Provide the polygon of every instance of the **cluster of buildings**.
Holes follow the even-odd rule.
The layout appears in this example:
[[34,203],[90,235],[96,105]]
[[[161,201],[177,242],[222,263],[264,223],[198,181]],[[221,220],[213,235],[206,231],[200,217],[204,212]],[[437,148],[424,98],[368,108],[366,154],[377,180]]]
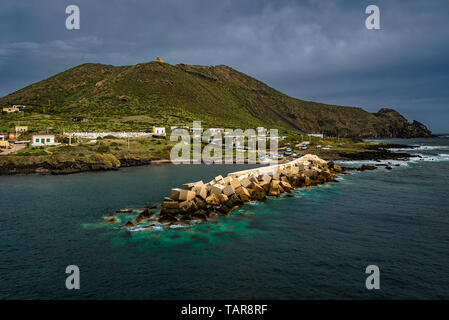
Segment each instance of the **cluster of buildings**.
[[15,126],[15,130],[13,131],[9,131],[11,130],[7,127],[1,127],[0,130],[0,148],[6,148],[10,147],[10,141],[17,141],[18,137],[23,133],[28,131],[28,126],[24,126],[18,125],[19,126]]
[[[6,148],[10,147],[11,143],[19,144],[28,143],[32,146],[45,146],[58,145],[53,134],[37,134],[31,135],[31,140],[27,140],[19,141],[18,137],[28,131],[28,126],[16,125],[13,131],[6,127],[0,127],[0,148]],[[90,139],[96,142],[96,138],[103,138],[107,136],[113,136],[119,138],[140,138],[156,136],[157,137],[165,137],[167,133],[165,127],[159,127],[153,126],[151,132],[64,132],[63,136],[68,137],[70,142],[72,138]],[[227,132],[224,128],[200,128],[184,126],[171,126],[170,129],[172,132],[177,129],[181,129],[186,130],[190,133],[204,134],[206,131],[210,136],[208,142],[213,144],[217,142],[218,136],[236,138],[235,134]],[[13,105],[15,106],[3,108],[4,111],[9,113],[21,111],[25,106],[21,105]],[[285,140],[286,136],[271,136],[267,134],[267,142],[275,139],[279,141]],[[235,148],[245,150],[244,142],[239,140],[235,142]],[[319,133],[309,133],[307,136],[323,138],[323,134]],[[84,122],[89,119],[78,117],[71,120]],[[255,131],[257,138],[257,134],[266,130],[262,127],[258,127]]]
[[154,136],[158,136],[165,137],[166,133],[165,127],[153,127],[151,132],[64,132],[63,134],[68,137],[76,138],[91,139],[103,138],[107,136],[112,136],[118,138],[141,138]]
[[32,135],[30,140],[22,140],[24,141],[17,140],[20,136],[28,131],[28,126],[18,125],[14,127],[14,131],[10,131],[10,129],[6,127],[0,127],[0,148],[10,148],[12,143],[17,144],[23,144],[28,143],[32,146],[59,145],[55,140],[55,135],[47,134],[40,134]]
[[10,107],[3,107],[2,110],[3,112],[10,113],[21,112],[26,107],[23,105],[14,105]]

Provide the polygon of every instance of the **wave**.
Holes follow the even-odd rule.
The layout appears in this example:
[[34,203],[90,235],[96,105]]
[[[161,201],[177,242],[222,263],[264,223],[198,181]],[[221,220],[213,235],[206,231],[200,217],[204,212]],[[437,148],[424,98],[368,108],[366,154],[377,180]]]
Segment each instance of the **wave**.
[[418,147],[402,148],[389,148],[387,149],[393,152],[404,151],[423,151],[442,150],[449,150],[449,146],[432,146],[422,145]]
[[414,158],[410,159],[410,162],[431,161],[429,162],[440,162],[449,161],[449,154],[439,154],[435,155],[429,154],[417,154],[422,158]]
[[172,224],[174,225],[170,225],[169,228],[173,229],[184,228],[188,227],[188,226],[180,224]]
[[442,162],[449,161],[449,153],[429,154],[417,153],[418,157],[413,157],[408,160],[383,160],[379,161],[371,160],[342,160],[336,161],[337,164],[345,166],[351,166],[372,165],[381,167],[385,165],[394,166],[407,166],[411,163],[424,162],[422,161],[431,162]]
[[360,166],[363,165],[372,165],[381,167],[386,165],[395,166],[408,166],[409,161],[401,160],[382,160],[378,161],[372,160],[338,160],[340,161],[335,161],[337,164],[345,166],[350,165]]

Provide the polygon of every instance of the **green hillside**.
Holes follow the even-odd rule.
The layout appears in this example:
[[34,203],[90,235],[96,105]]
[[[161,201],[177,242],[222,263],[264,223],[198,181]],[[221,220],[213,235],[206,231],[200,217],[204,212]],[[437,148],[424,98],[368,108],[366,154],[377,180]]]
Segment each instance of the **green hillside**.
[[[23,104],[27,106],[23,114],[1,114],[0,125],[28,124],[40,129],[51,128],[70,130],[149,130],[152,125],[191,125],[192,120],[201,120],[205,127],[255,128],[259,126],[312,133],[319,132],[334,136],[361,137],[404,137],[427,136],[431,133],[421,124],[417,122],[410,123],[393,109],[383,109],[374,115],[360,108],[336,106],[300,100],[288,96],[251,77],[226,66],[212,66],[172,65],[166,63],[151,62],[130,66],[114,66],[98,64],[83,64],[31,85],[0,99],[0,105],[4,107],[16,104]],[[74,117],[88,118],[86,122],[73,122]]]

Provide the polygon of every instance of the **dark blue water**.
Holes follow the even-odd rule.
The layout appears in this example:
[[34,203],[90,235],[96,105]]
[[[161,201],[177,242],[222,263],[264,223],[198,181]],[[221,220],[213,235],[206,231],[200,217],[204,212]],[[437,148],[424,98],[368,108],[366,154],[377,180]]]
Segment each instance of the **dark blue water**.
[[[242,166],[183,166],[159,165],[124,169],[117,172],[88,173],[66,176],[0,176],[0,299],[54,299],[58,298],[81,299],[347,299],[419,298],[428,299],[449,299],[449,138],[420,140],[398,140],[394,142],[422,145],[414,152],[421,154],[422,159],[400,164],[390,171],[383,169],[344,176],[339,182],[297,191],[294,198],[274,199],[245,206],[229,217],[222,217],[215,221],[185,229],[159,231],[127,232],[103,223],[103,216],[119,208],[140,207],[152,202],[158,202],[174,187],[186,182],[201,179],[206,181],[218,174],[242,169]],[[72,264],[79,265],[81,272],[81,289],[69,291],[65,287],[65,267]],[[372,264],[380,266],[381,290],[365,290],[365,267]]]

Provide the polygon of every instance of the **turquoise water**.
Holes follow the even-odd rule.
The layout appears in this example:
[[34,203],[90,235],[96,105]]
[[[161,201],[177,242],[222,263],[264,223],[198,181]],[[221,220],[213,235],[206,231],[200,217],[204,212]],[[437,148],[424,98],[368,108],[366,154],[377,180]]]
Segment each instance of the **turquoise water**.
[[[449,138],[417,140],[396,140],[392,142],[422,145],[414,153],[421,154],[422,158],[395,166],[390,170],[365,171],[343,176],[338,183],[332,183],[310,189],[296,190],[294,198],[271,199],[262,203],[253,203],[240,209],[231,216],[186,228],[155,231],[127,232],[112,225],[104,225],[102,217],[118,209],[130,207],[138,208],[161,200],[171,188],[186,182],[201,179],[207,181],[216,175],[249,167],[246,166],[184,166],[162,165],[128,168],[115,172],[85,173],[67,176],[0,176],[0,299],[9,299],[233,299],[348,299],[417,298],[434,299],[449,298]],[[371,264],[379,265],[381,274],[381,289],[376,291],[365,290],[365,267]],[[65,287],[65,267],[72,264],[79,265],[81,272],[81,289],[69,291]]]

